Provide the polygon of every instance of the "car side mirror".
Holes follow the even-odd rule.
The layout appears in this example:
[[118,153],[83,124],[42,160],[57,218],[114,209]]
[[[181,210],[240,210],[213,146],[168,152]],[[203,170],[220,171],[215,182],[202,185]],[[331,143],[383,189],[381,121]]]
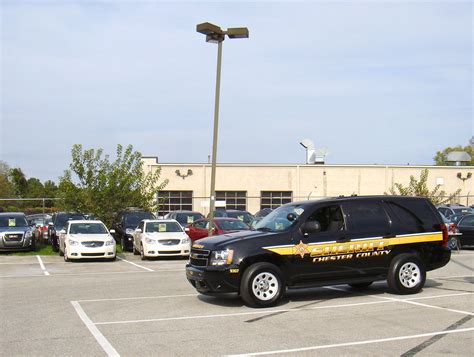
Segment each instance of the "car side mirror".
[[142,233],[142,229],[138,228],[136,228],[135,231],[137,233]]
[[113,229],[109,229],[111,230],[109,231],[111,234],[115,234],[117,232]]
[[59,231],[59,234],[66,234],[66,230],[64,229],[63,229]]
[[185,233],[186,232],[189,232],[191,230],[189,229],[191,228],[188,227],[184,228]]
[[48,224],[50,227],[55,225],[54,224],[53,222],[49,222]]
[[309,234],[316,233],[321,231],[321,224],[316,220],[306,221],[302,228],[302,232],[305,234]]

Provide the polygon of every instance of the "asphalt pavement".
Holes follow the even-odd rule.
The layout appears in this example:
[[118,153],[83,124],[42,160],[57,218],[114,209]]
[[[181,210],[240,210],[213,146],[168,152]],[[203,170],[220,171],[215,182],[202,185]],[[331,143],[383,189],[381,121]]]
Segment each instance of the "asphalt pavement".
[[0,256],[0,310],[1,321],[0,356],[102,356],[106,355],[139,356],[186,356],[259,355],[293,355],[310,356],[331,354],[337,356],[432,356],[449,354],[459,356],[471,356],[474,352],[474,250],[463,250],[459,253],[453,253],[451,261],[446,267],[428,273],[426,286],[420,294],[400,296],[388,293],[386,282],[376,282],[366,291],[356,291],[345,285],[289,291],[278,306],[267,309],[247,308],[238,297],[213,298],[199,295],[186,280],[184,268],[187,261],[180,259],[159,259],[144,261],[129,253],[119,255],[120,259],[112,262],[64,262],[60,256]]

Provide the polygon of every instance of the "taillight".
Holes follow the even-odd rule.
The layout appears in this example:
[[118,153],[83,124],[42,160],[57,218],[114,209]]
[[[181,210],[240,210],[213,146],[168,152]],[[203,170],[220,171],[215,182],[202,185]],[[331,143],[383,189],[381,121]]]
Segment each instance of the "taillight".
[[448,229],[446,224],[442,224],[440,225],[443,236],[443,239],[442,246],[448,248],[449,246],[449,236]]

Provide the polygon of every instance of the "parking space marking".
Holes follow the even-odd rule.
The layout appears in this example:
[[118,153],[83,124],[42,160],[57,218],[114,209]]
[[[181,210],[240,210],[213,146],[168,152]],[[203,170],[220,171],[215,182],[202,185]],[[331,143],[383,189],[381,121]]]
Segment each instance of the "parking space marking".
[[75,310],[78,315],[89,330],[92,334],[96,340],[108,356],[120,356],[119,354],[109,342],[90,319],[77,301],[70,301]]
[[80,302],[98,302],[115,301],[130,300],[151,299],[162,299],[167,298],[188,297],[192,297],[200,295],[197,293],[193,293],[195,294],[190,294],[170,295],[153,296],[147,297],[131,297],[119,298],[99,299],[79,300],[77,301]]
[[415,335],[410,335],[386,338],[370,340],[341,343],[336,344],[322,345],[299,348],[283,350],[279,350],[262,352],[252,353],[248,353],[236,355],[228,355],[227,357],[257,356],[274,354],[293,353],[323,349],[327,349],[332,348],[353,346],[387,342],[421,338],[447,334],[463,333],[467,332],[474,331],[474,328],[465,328],[463,329],[459,329],[440,331],[428,333],[419,334]]
[[49,276],[50,274],[46,269],[40,256],[38,255],[36,255],[37,259],[44,274],[44,275]]
[[135,266],[151,272],[155,271],[154,270],[137,264],[127,260],[119,257],[117,255],[117,259],[118,259],[127,263],[131,264]]
[[[278,309],[272,309],[258,310],[246,312],[241,312],[225,314],[201,315],[182,316],[174,317],[152,319],[132,320],[113,321],[99,322],[95,322],[96,325],[132,324],[137,323],[160,322],[169,321],[216,318],[229,317],[252,315],[269,314],[288,312],[292,312],[307,311],[325,309],[333,309],[369,305],[373,305],[386,303],[405,302],[412,300],[410,299],[399,300],[395,299],[387,298],[382,300],[357,303],[343,304],[300,308]],[[474,293],[461,293],[457,294],[447,294],[425,297],[419,297],[415,299],[429,299],[451,297],[470,295],[473,295]],[[366,295],[369,297],[374,297],[374,295]],[[172,294],[170,298],[174,297]],[[342,289],[336,289],[343,291]]]

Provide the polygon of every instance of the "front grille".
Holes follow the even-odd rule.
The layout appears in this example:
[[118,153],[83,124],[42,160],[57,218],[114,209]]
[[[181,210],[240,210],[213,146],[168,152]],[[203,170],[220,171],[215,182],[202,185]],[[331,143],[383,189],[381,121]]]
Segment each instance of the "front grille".
[[159,243],[163,245],[176,245],[180,243],[180,239],[166,239],[168,240],[164,239],[166,240],[158,240]]
[[82,256],[89,257],[95,257],[104,256],[105,253],[81,253]]
[[11,233],[9,234],[5,234],[5,241],[21,241],[23,237],[23,234],[21,233],[17,233],[13,234]]
[[158,251],[159,254],[178,254],[182,252],[179,250],[175,250],[177,251]]
[[196,249],[192,248],[191,250],[190,257],[190,264],[195,266],[202,267],[206,267],[208,264],[208,259],[210,255],[210,251],[208,250]]
[[103,241],[84,241],[86,242],[82,242],[82,245],[86,247],[92,248],[101,247],[105,244],[104,243]]

